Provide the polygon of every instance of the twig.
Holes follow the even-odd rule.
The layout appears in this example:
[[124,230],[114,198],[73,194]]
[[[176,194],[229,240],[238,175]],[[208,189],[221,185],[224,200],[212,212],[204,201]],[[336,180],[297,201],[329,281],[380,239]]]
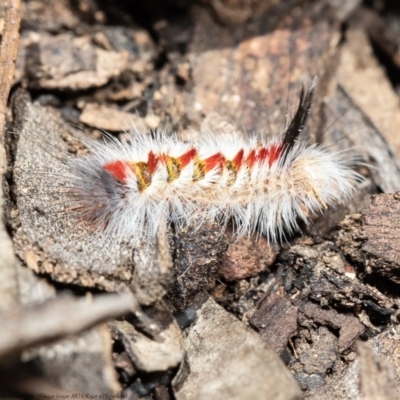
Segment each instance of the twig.
[[0,50],[0,142],[3,142],[4,136],[4,130],[6,111],[7,102],[13,79],[15,68],[15,62],[17,58],[20,37],[19,33],[20,21],[20,12],[21,4],[20,0],[5,0],[5,19],[4,28]]
[[106,320],[124,315],[132,311],[137,312],[136,308],[137,304],[133,295],[129,293],[118,295],[98,295],[91,301],[73,298],[58,298],[50,300],[45,303],[31,307],[18,307],[9,312],[0,314],[0,322],[2,327],[0,331],[0,362],[2,363],[13,357],[24,349],[75,334],[90,328],[95,325]]

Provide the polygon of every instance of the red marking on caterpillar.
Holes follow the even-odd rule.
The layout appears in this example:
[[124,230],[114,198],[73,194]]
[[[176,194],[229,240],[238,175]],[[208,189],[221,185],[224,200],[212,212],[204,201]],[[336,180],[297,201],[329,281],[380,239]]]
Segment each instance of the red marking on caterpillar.
[[[278,160],[282,152],[282,146],[278,145],[279,146],[271,146],[271,148],[270,149],[266,151],[266,156],[264,157],[269,159],[268,160],[270,166],[277,160]],[[259,158],[262,158],[262,156],[263,155],[259,154]]]
[[197,150],[193,148],[178,158],[179,163],[181,168],[185,168],[197,155]]
[[[250,169],[253,168],[253,167],[256,162],[258,157],[257,158],[257,153],[255,149],[252,149],[248,155],[247,154],[246,162],[248,166]],[[267,155],[265,151],[265,153],[265,158]]]
[[232,161],[232,162],[235,166],[236,170],[237,170],[241,167],[244,155],[244,151],[242,148],[237,154]]
[[126,162],[118,160],[105,164],[102,168],[107,171],[118,181],[124,184],[127,180],[128,173],[129,167]]
[[159,158],[152,152],[154,151],[150,151],[149,154],[148,158],[148,162],[149,172],[152,174],[154,174],[157,168],[158,162],[159,162]]
[[222,171],[226,160],[224,156],[220,153],[219,152],[209,157],[204,160],[205,170],[207,172],[208,172],[215,169],[219,171]]
[[91,154],[81,158],[71,158],[69,163],[74,185],[70,190],[71,199],[77,203],[76,212],[78,218],[89,221],[93,228],[110,240],[121,240],[134,234],[150,239],[154,237],[162,220],[175,225],[189,224],[194,218],[211,217],[225,225],[231,218],[234,222],[238,236],[258,231],[272,241],[282,240],[285,235],[299,229],[299,219],[308,224],[311,215],[348,200],[362,177],[351,168],[351,164],[340,154],[331,153],[322,147],[308,142],[299,137],[309,113],[314,91],[314,85],[308,90],[301,90],[298,108],[282,136],[260,142],[256,137],[242,138],[233,136],[222,140],[211,134],[204,135],[199,142],[186,143],[173,136],[157,133],[152,136],[133,132],[128,143],[122,143],[114,139],[108,144],[90,143]]

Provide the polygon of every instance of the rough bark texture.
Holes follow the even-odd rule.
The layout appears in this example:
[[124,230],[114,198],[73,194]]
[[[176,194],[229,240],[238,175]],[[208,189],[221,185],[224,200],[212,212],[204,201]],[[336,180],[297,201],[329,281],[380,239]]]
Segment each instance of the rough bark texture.
[[[400,396],[399,306],[400,264],[400,102],[397,94],[400,81],[400,15],[390,1],[270,0],[129,1],[95,0],[7,0],[0,4],[0,170],[2,174],[1,213],[6,226],[0,225],[0,397],[93,395],[163,400],[212,398],[241,399],[394,399]],[[127,128],[175,130],[183,139],[199,139],[199,131],[213,130],[218,135],[279,135],[297,103],[300,85],[317,74],[318,88],[305,135],[329,147],[330,151],[347,151],[367,180],[347,205],[314,217],[313,224],[280,246],[254,236],[238,240],[212,220],[201,228],[161,229],[154,243],[130,240],[117,246],[90,239],[70,220],[59,181],[66,153],[85,154],[81,138],[99,139],[104,129],[124,141]]]

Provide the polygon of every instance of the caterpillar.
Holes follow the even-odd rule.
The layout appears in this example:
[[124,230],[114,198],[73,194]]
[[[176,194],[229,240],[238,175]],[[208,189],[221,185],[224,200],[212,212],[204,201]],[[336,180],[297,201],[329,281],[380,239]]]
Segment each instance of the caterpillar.
[[71,179],[68,183],[69,212],[90,226],[92,231],[102,235],[109,240],[117,240],[134,235],[150,240],[155,236],[161,221],[180,226],[212,218],[223,225],[232,220],[238,237],[256,232],[265,236],[271,242],[281,241],[287,236],[300,229],[300,221],[308,224],[312,215],[322,212],[329,207],[345,203],[353,193],[362,177],[352,169],[352,164],[343,153],[331,153],[322,146],[310,142],[301,135],[310,112],[315,90],[315,82],[307,88],[301,88],[297,109],[280,137],[260,140],[255,136],[244,137],[234,136],[221,140],[211,133],[205,133],[197,142],[183,142],[176,136],[160,132],[151,134],[132,132],[129,136],[129,141],[124,143],[111,137],[108,143],[90,142],[86,144],[90,151],[88,156],[68,158],[67,164]]

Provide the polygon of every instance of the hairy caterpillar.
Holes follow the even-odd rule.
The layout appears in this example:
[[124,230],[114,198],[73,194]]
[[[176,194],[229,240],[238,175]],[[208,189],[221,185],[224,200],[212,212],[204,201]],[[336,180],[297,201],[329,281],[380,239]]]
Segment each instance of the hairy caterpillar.
[[84,157],[72,157],[67,162],[70,178],[67,191],[71,204],[69,210],[93,230],[112,241],[135,235],[149,239],[154,238],[161,220],[177,225],[189,224],[193,219],[213,218],[223,224],[232,219],[238,236],[256,231],[265,235],[269,241],[281,241],[287,233],[299,230],[299,219],[308,224],[310,216],[338,203],[344,203],[351,195],[361,177],[341,154],[330,153],[322,147],[302,139],[301,134],[310,111],[315,87],[314,83],[310,88],[301,90],[299,104],[292,120],[286,127],[281,137],[276,137],[264,142],[252,137],[245,139],[233,136],[229,139],[220,140],[211,133],[205,134],[198,143],[182,142],[175,136],[157,133],[152,136],[142,133],[132,133],[127,144],[114,139],[108,145],[95,142],[86,143],[92,154]]

